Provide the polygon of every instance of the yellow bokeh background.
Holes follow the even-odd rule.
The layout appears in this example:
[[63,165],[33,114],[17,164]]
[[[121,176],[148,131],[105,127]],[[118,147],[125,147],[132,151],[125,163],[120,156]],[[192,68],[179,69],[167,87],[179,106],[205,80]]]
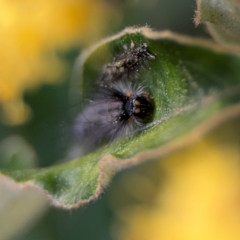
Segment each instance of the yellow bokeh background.
[[[240,240],[240,150],[239,125],[237,121],[223,125],[215,131],[191,146],[177,151],[166,158],[149,164],[151,167],[142,166],[142,171],[132,172],[130,176],[123,180],[122,184],[123,192],[115,194],[114,202],[114,207],[118,220],[114,227],[114,234],[118,240],[216,240]],[[125,198],[121,204],[116,205],[116,198]],[[126,199],[133,199],[135,195],[135,202],[127,203]],[[134,183],[137,178],[138,185],[131,184]],[[148,169],[142,174],[144,168]]]
[[1,0],[0,5],[0,44],[1,48],[0,55],[0,104],[1,116],[0,120],[10,125],[19,124],[23,123],[29,118],[30,112],[29,107],[25,105],[22,99],[23,94],[26,90],[33,89],[44,83],[56,83],[61,80],[68,69],[67,66],[57,54],[57,50],[66,50],[74,46],[82,46],[90,43],[94,40],[99,39],[110,18],[113,20],[117,17],[116,11],[107,1],[101,0],[38,0],[34,1],[26,0]]

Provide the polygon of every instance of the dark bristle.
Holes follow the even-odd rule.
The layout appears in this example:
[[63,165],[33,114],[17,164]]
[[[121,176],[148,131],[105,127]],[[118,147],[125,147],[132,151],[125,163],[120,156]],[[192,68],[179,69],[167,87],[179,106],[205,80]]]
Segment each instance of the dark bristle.
[[[100,88],[98,93],[95,98],[79,115],[76,119],[74,131],[79,142],[84,141],[84,144],[95,146],[99,141],[106,142],[112,138],[118,139],[121,134],[121,128],[125,128],[124,131],[128,134],[132,133],[128,129],[130,124],[131,124],[130,128],[134,130],[147,123],[151,120],[154,110],[153,98],[146,92],[140,88],[134,89],[131,84],[113,84],[110,86],[106,84],[104,88]],[[136,101],[139,101],[139,106],[136,106]],[[131,92],[131,96],[127,96],[129,92]],[[140,111],[136,112],[137,107]],[[121,126],[119,130],[116,130]]]

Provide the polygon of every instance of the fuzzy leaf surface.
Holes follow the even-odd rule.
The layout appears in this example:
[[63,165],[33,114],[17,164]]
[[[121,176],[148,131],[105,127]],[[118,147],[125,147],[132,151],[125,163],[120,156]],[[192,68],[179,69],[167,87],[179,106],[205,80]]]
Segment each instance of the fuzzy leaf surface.
[[51,199],[53,204],[66,208],[77,207],[98,197],[115,173],[127,167],[138,164],[144,161],[156,159],[187,144],[191,143],[220,123],[240,114],[240,58],[238,54],[226,50],[213,43],[204,40],[185,37],[168,32],[153,32],[147,28],[128,28],[122,32],[101,42],[87,51],[78,59],[77,68],[81,77],[79,81],[83,92],[87,92],[90,87],[100,77],[104,65],[112,61],[117,56],[123,52],[124,46],[130,46],[131,42],[138,46],[144,43],[148,44],[149,51],[157,57],[145,68],[141,71],[137,80],[140,84],[147,86],[154,98],[155,106],[154,119],[140,132],[103,147],[90,154],[63,164],[41,169],[27,170],[12,170],[2,169],[2,174],[6,175],[22,185],[33,186],[45,192]]

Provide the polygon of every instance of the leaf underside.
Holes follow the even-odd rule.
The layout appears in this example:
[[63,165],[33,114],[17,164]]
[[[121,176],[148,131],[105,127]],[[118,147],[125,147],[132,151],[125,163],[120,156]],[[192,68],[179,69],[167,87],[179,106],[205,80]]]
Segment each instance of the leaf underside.
[[195,24],[198,25],[205,22],[209,32],[215,40],[223,44],[230,45],[237,47],[239,47],[240,37],[240,5],[239,1],[235,0],[217,0],[219,1],[211,0],[197,0],[197,9],[195,19]]
[[[155,60],[151,61],[146,68],[141,71],[137,81],[141,84],[148,87],[154,98],[155,106],[154,119],[140,132],[104,147],[88,155],[63,164],[43,169],[19,171],[2,170],[2,173],[23,184],[27,183],[42,189],[51,197],[53,204],[67,208],[76,207],[98,196],[116,171],[140,162],[161,157],[163,153],[161,149],[187,138],[191,132],[205,124],[214,116],[220,116],[228,109],[238,105],[240,101],[240,57],[203,40],[187,38],[166,32],[159,33],[153,32],[146,28],[134,29],[129,28],[112,38],[105,40],[80,58],[82,79],[80,79],[83,91],[87,91],[90,86],[101,74],[104,65],[110,62],[123,51],[124,45],[130,46],[132,41],[137,46],[146,43],[150,52],[156,56]],[[219,120],[215,118],[215,126]]]

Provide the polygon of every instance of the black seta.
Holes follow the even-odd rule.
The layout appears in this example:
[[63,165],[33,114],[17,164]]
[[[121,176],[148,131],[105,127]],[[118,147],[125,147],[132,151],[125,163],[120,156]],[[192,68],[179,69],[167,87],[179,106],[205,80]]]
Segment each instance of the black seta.
[[131,83],[117,83],[110,86],[106,85],[100,88],[94,100],[91,101],[76,118],[74,126],[74,132],[78,142],[84,141],[84,145],[94,146],[101,142],[111,141],[129,135],[134,131],[141,128],[147,123],[151,121],[153,115],[154,105],[152,96],[141,87],[132,85]]

